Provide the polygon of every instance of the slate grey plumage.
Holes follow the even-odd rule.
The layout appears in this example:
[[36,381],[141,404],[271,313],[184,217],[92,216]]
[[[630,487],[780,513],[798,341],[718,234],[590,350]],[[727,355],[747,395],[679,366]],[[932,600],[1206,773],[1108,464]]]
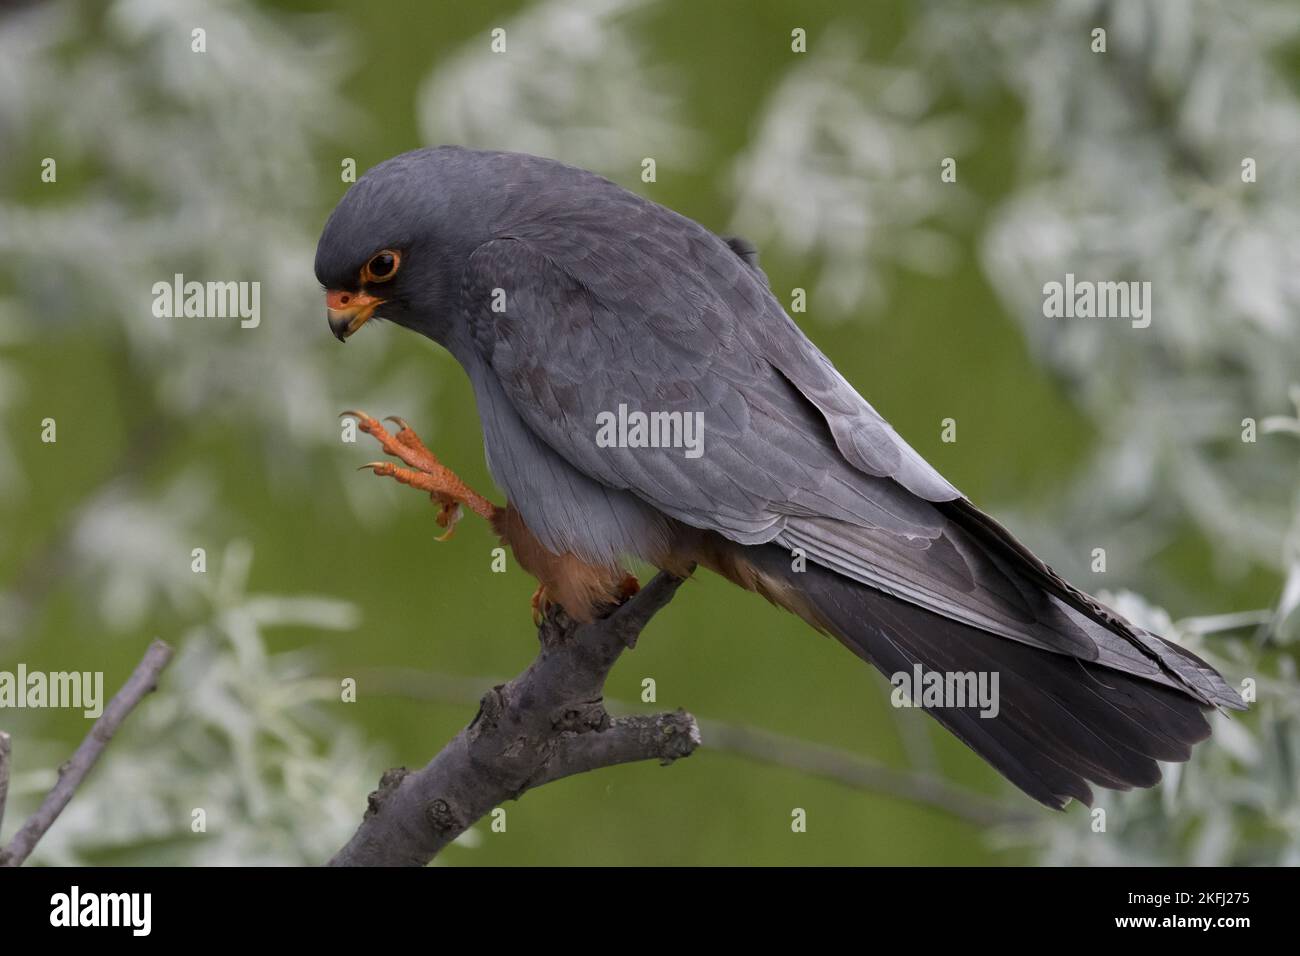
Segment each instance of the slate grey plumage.
[[[719,557],[719,566],[751,569],[767,585],[755,587],[834,635],[887,674],[919,663],[938,670],[999,669],[1003,709],[995,720],[939,709],[934,716],[1025,791],[1050,806],[1092,798],[1086,781],[1110,787],[1148,786],[1160,777],[1155,760],[1182,760],[1209,731],[1202,708],[1245,706],[1216,672],[1191,654],[1135,627],[1061,579],[929,466],[849,384],[786,314],[769,290],[752,246],[738,238],[722,239],[698,224],[588,172],[531,156],[446,147],[407,153],[371,170],[345,196],[326,225],[315,267],[327,289],[356,289],[360,266],[380,248],[399,248],[405,262],[378,314],[442,342],[465,367],[475,391],[491,473],[543,546],[599,565],[629,554],[660,564],[666,551],[691,541]],[[636,409],[705,414],[704,455],[690,459],[674,449],[598,447],[597,416],[623,404]],[[808,572],[790,569],[793,548],[808,555]]]

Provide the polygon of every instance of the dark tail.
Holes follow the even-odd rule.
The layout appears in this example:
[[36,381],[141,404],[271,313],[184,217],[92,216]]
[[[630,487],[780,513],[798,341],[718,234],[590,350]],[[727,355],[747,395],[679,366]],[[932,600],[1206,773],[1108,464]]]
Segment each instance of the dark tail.
[[[1162,776],[1156,761],[1187,761],[1193,745],[1210,736],[1206,702],[1192,693],[991,634],[943,617],[809,563],[804,571],[792,571],[790,553],[775,546],[736,548],[718,570],[831,634],[886,675],[924,673],[997,675],[997,715],[982,718],[980,706],[926,706],[931,715],[1028,795],[1051,808],[1062,809],[1070,797],[1092,805],[1090,783],[1117,790],[1153,786]],[[1152,636],[1163,664],[1179,677],[1178,668],[1203,681],[1208,673],[1223,684],[1211,667],[1185,650]]]

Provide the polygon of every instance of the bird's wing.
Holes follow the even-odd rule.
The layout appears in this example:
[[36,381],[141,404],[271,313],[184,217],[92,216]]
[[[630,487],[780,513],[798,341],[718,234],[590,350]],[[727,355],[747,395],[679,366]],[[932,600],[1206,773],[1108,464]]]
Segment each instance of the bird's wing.
[[[1208,702],[1234,696],[1211,669],[1202,681],[1162,662],[1165,646],[1117,619],[1101,620],[1042,581],[1013,548],[988,546],[989,534],[960,518],[964,499],[863,400],[786,316],[747,261],[701,227],[658,207],[632,206],[621,210],[619,241],[601,240],[598,229],[561,229],[485,243],[471,255],[461,294],[478,349],[526,426],[573,467],[604,485],[626,490],[685,524],[718,532],[742,544],[776,543],[802,552],[822,566],[937,613],[994,634],[1192,691]],[[620,405],[628,412],[703,413],[703,455],[690,458],[682,448],[603,447],[597,440],[602,415],[619,415]],[[594,209],[591,225],[611,220],[610,210]]]
[[[518,413],[533,431],[575,467],[609,486],[629,490],[687,524],[717,531],[742,543],[764,543],[778,536],[792,517],[826,517],[908,538],[933,540],[945,524],[925,496],[949,487],[877,417],[865,446],[871,474],[847,461],[828,432],[825,420],[747,339],[736,317],[744,309],[762,309],[767,293],[748,264],[720,243],[711,252],[716,275],[665,268],[657,278],[644,271],[656,258],[610,264],[594,249],[588,262],[558,261],[531,241],[513,239],[488,242],[471,255],[461,302],[470,316],[477,346]],[[628,412],[661,412],[703,416],[703,454],[693,458],[682,449],[603,447],[597,442],[600,414],[618,414],[620,405]],[[915,460],[912,488],[891,478],[906,455]],[[719,288],[752,295],[752,302],[724,301]],[[695,258],[683,249],[682,264]]]

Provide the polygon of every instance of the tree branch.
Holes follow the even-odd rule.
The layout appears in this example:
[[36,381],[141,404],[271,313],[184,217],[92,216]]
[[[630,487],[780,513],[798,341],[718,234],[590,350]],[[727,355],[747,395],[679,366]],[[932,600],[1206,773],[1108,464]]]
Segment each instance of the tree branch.
[[682,580],[661,571],[644,589],[606,617],[585,625],[575,624],[557,608],[547,615],[538,632],[541,648],[537,657],[521,675],[483,695],[476,717],[422,771],[391,770],[383,776],[355,835],[329,862],[335,866],[424,865],[472,824],[507,799],[516,799],[528,790],[566,776],[637,760],[657,759],[666,764],[692,753],[700,742],[695,719],[685,712],[612,719],[603,705],[603,686],[620,653],[632,646],[653,615],[670,601]]
[[689,756],[701,742],[699,727],[694,717],[682,708],[674,712],[613,718],[607,728],[597,733],[569,733],[562,736],[542,771],[528,783],[530,788],[590,770],[648,759],[658,759],[665,765],[680,757]]
[[[980,827],[1025,825],[1038,818],[1033,811],[952,783],[930,767],[910,771],[895,769],[858,754],[746,725],[697,717],[700,733],[710,752],[731,754],[759,763],[806,773],[864,792],[877,793],[934,809]],[[465,677],[401,668],[378,668],[361,677],[364,685],[392,695],[470,705],[478,700],[479,690],[490,678]],[[617,713],[631,711],[629,704],[606,698],[606,707]]]
[[7,847],[0,851],[0,866],[18,866],[23,863],[72,798],[77,788],[91,770],[126,717],[156,685],[159,675],[172,658],[172,647],[160,640],[154,640],[128,680],[108,704],[70,760],[60,767],[58,780],[35,813],[20,828]]
[[933,808],[978,826],[1026,825],[1037,818],[1031,813],[1009,805],[1005,802],[955,785],[936,775],[895,769],[841,750],[749,727],[706,720],[701,726],[711,748],[830,780],[857,789],[879,793]]

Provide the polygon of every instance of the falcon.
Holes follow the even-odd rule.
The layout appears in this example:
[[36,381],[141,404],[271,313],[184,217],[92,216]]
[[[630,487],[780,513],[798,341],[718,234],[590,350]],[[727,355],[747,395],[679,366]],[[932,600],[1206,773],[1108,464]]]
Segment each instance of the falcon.
[[[636,559],[683,577],[700,566],[762,596],[836,639],[886,675],[996,675],[999,699],[993,710],[942,699],[926,711],[1029,796],[1052,808],[1093,800],[1090,784],[1118,790],[1152,786],[1160,780],[1158,761],[1183,761],[1210,732],[1206,711],[1246,706],[1216,671],[1190,652],[1135,625],[1065,580],[959,492],[906,443],[802,332],[774,297],[751,244],[718,236],[694,221],[585,170],[524,154],[441,147],[405,153],[372,168],[346,193],[325,224],[314,261],[332,331],[341,342],[378,316],[436,341],[460,361],[473,386],[490,473],[507,498],[500,507],[467,486],[398,418],[392,431],[364,413],[349,412],[398,464],[386,460],[365,466],[430,494],[448,535],[465,507],[484,518],[538,584],[535,612],[556,605],[578,622],[604,614],[638,587],[625,562]],[[668,442],[610,441],[600,426],[615,414],[700,423],[696,455]]]

